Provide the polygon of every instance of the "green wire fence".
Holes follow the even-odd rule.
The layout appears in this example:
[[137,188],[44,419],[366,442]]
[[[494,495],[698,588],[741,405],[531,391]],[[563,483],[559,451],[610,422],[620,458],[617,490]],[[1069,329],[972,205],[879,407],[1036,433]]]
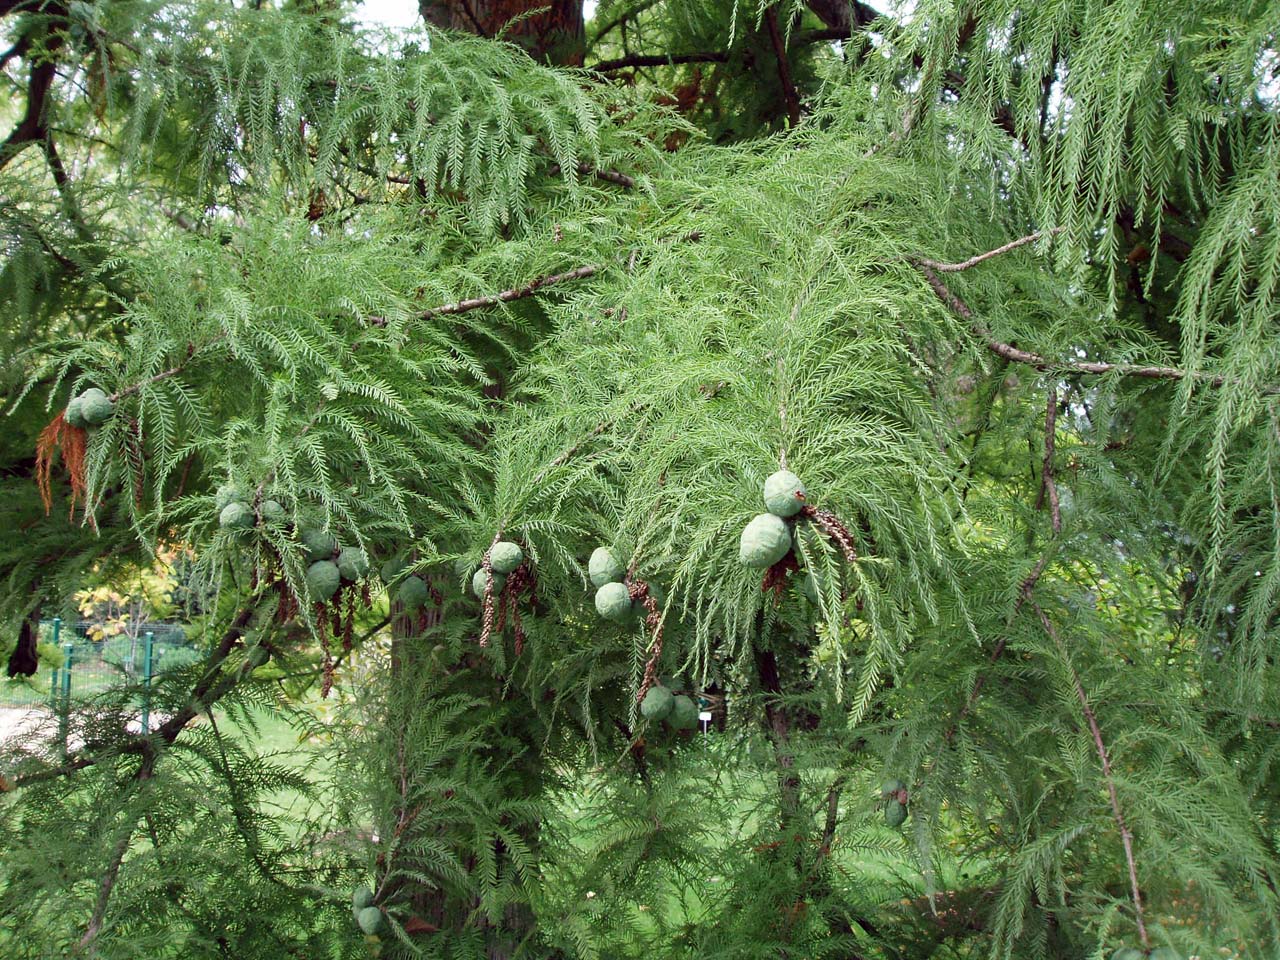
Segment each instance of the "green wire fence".
[[[89,633],[94,624],[85,621],[67,624],[56,618],[40,624],[39,642],[41,649],[39,668],[34,676],[0,680],[0,710],[49,711],[64,717],[72,702],[121,687],[136,688],[141,723],[145,728],[150,718],[149,688],[155,676],[189,665],[203,655],[196,645],[188,641],[182,624],[147,623],[132,631],[100,639]],[[57,648],[57,656],[50,656],[51,648]]]

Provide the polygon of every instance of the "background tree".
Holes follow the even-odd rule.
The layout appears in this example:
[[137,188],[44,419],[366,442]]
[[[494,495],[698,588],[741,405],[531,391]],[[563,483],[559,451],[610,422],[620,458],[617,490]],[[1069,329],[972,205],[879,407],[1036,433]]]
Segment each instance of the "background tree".
[[[0,155],[7,389],[3,569],[10,628],[65,607],[95,561],[146,562],[160,550],[192,550],[191,591],[209,598],[204,661],[162,677],[153,695],[164,723],[149,737],[126,733],[134,690],[113,691],[72,718],[74,751],[9,744],[0,901],[10,955],[549,957],[1076,957],[1129,949],[1268,957],[1278,946],[1275,829],[1277,517],[1277,213],[1274,2],[920,2],[907,12],[831,4],[602,3],[589,23],[576,5],[453,3],[423,7],[426,22],[459,30],[384,37],[354,29],[343,6],[0,2],[11,48],[0,57],[19,102]],[[763,572],[739,562],[739,537],[779,467],[796,471],[808,491],[782,558]],[[655,684],[711,705],[718,735],[702,740],[639,709]],[[603,545],[620,561],[633,615],[616,625],[598,616],[588,557]],[[317,754],[256,752],[225,725],[256,725],[265,710],[322,743]],[[337,685],[344,705],[322,725],[307,696]],[[362,940],[347,896],[367,883],[366,933]],[[504,581],[493,578],[504,540],[523,553]]]

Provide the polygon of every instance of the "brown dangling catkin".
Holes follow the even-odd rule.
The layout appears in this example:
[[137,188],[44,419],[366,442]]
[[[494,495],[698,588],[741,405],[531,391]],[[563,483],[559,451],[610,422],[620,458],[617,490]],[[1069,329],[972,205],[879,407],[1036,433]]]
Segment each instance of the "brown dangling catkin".
[[510,594],[504,585],[504,590],[500,592],[495,604],[495,617],[494,630],[500,634],[504,631],[506,625]]
[[495,534],[490,546],[485,552],[482,559],[482,568],[486,576],[484,593],[482,599],[482,628],[478,641],[479,647],[487,647],[495,625],[495,616],[493,591],[494,583],[490,554],[493,546],[497,544],[501,536],[501,531]]
[[774,592],[775,606],[780,602],[787,579],[790,574],[799,570],[799,564],[794,551],[789,551],[782,559],[768,568],[763,575],[761,587],[762,592]]
[[515,645],[515,654],[518,658],[523,652],[524,644],[526,637],[518,607],[512,595],[509,599],[511,610],[511,617],[514,629]]
[[646,611],[645,623],[652,636],[652,647],[650,656],[646,664],[641,684],[636,697],[637,703],[641,702],[656,679],[656,670],[662,654],[663,638],[662,621],[656,601],[652,596],[647,582],[629,575],[626,584],[633,603],[638,601],[642,603]]
[[831,511],[815,507],[811,505],[806,505],[800,510],[800,515],[812,521],[831,539],[837,544],[848,563],[855,564],[858,560],[858,554],[854,545],[853,538],[844,523]]

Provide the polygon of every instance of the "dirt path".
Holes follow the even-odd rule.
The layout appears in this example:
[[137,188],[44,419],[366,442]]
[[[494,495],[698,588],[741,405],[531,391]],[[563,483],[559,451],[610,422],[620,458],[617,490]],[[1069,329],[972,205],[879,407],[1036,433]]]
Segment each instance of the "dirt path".
[[35,734],[53,720],[50,711],[38,707],[22,708],[0,707],[0,742],[12,737]]

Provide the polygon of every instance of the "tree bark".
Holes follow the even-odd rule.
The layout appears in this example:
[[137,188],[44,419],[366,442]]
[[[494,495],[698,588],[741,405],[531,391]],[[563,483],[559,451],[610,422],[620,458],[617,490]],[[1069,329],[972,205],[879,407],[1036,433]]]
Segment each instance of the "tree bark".
[[585,52],[583,0],[453,0],[420,0],[420,13],[429,24],[445,29],[464,31],[487,37],[509,40],[524,48],[533,58],[549,64],[565,66],[582,66]]

